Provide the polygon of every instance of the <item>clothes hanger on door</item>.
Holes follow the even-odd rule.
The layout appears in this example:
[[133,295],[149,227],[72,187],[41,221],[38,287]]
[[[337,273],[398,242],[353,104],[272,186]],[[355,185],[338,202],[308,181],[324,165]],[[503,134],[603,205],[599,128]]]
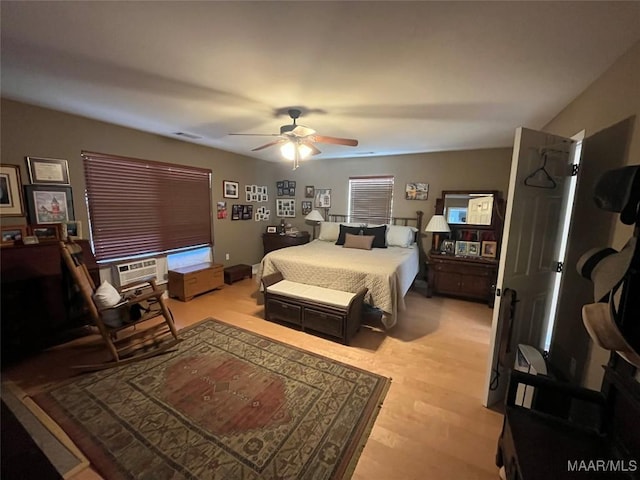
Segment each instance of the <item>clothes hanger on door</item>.
[[537,169],[532,173],[525,178],[524,183],[527,186],[538,188],[555,189],[557,185],[555,181],[547,171],[546,166],[548,155],[546,151],[542,152],[543,162],[542,166]]

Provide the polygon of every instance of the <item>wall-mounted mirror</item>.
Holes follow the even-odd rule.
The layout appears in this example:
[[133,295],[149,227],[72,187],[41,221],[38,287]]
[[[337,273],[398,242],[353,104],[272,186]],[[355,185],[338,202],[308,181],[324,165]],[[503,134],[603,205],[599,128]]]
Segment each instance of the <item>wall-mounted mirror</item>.
[[449,224],[478,225],[491,225],[494,206],[494,201],[495,195],[491,192],[443,192],[444,208],[444,213],[445,218]]

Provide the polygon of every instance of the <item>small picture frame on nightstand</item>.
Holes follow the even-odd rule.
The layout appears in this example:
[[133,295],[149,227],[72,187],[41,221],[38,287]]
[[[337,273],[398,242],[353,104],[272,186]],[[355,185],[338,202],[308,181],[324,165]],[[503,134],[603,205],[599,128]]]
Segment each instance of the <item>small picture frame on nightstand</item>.
[[450,255],[454,255],[455,251],[455,243],[457,243],[453,240],[447,239],[442,241],[441,245],[441,249],[440,249],[442,254]]
[[465,241],[456,241],[455,246],[455,255],[458,256],[464,256],[468,255],[469,243],[471,242]]

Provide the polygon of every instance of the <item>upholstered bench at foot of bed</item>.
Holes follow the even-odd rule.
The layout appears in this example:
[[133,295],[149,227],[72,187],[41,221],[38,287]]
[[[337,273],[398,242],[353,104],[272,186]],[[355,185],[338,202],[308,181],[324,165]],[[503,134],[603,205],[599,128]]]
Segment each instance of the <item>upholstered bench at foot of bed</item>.
[[360,327],[363,301],[368,290],[364,288],[356,293],[346,292],[284,280],[280,271],[262,278],[262,282],[265,299],[265,319],[290,325],[294,325],[304,331],[310,331],[338,339],[345,344],[349,344],[352,337]]

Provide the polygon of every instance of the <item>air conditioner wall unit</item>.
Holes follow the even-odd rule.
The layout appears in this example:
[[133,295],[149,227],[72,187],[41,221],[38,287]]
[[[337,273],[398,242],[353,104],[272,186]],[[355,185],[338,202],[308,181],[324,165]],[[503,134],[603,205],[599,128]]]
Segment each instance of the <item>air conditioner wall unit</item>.
[[138,260],[121,264],[115,265],[116,276],[119,286],[123,286],[135,282],[143,280],[147,280],[151,277],[157,280],[159,278],[158,269],[158,261],[154,258],[149,258],[151,259]]

